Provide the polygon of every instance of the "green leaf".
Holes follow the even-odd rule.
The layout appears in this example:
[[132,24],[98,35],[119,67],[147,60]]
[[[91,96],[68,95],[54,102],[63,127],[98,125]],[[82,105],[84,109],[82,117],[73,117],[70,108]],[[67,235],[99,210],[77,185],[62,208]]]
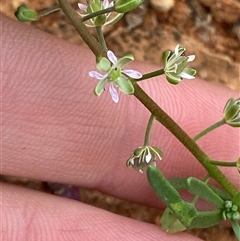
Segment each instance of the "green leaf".
[[169,181],[174,188],[178,190],[185,189],[187,190],[188,186],[187,185],[187,178],[173,178],[169,180]]
[[234,232],[238,240],[240,241],[240,229],[239,224],[237,220],[231,220],[231,224]]
[[122,67],[131,62],[134,60],[134,56],[132,54],[128,54],[118,60],[117,62],[117,66],[120,67]]
[[224,220],[221,209],[216,209],[218,210],[211,211],[197,212],[197,213],[192,222],[190,227],[188,228],[204,228],[211,227],[218,224]]
[[222,208],[224,206],[224,202],[209,186],[204,182],[198,179],[193,177],[189,177],[187,180],[188,188],[190,192],[217,206],[218,207]]
[[117,84],[119,88],[123,93],[128,94],[133,94],[134,92],[134,88],[131,82],[123,77],[122,76],[117,80]]
[[181,80],[182,79],[178,76],[174,75],[173,74],[169,72],[165,72],[166,77],[169,83],[170,81],[171,84],[175,84],[175,85],[179,83]]
[[106,82],[106,81],[107,80],[104,79],[100,80],[94,90],[94,94],[98,96],[100,96],[104,89]]
[[233,198],[232,200],[233,204],[238,205],[240,204],[240,192],[238,192]]
[[113,24],[120,20],[124,15],[124,13],[120,13],[118,14],[113,18],[109,20],[104,24],[107,25]]
[[186,68],[185,67],[184,72],[192,76],[195,76],[197,72],[195,69],[190,68]]
[[161,227],[162,229],[169,233],[174,233],[179,232],[185,230],[186,230],[186,228],[179,220],[169,208],[166,208],[160,220],[161,224],[162,224]]
[[176,190],[170,183],[157,168],[153,166],[149,166],[147,170],[147,172],[148,180],[151,186],[164,203],[169,207],[180,221],[185,227],[190,227],[191,223],[197,212],[193,204],[184,201]]
[[163,52],[162,57],[165,67],[166,66],[168,59],[170,56],[172,52],[169,50],[167,50]]
[[103,57],[97,62],[97,68],[102,71],[107,72],[110,70],[111,64],[109,60],[107,58]]
[[[169,180],[169,181],[174,188],[178,190],[188,190],[187,178],[173,178]],[[227,192],[223,190],[218,188],[211,185],[209,185],[209,186],[218,196],[224,200],[230,200],[231,198],[231,197]]]

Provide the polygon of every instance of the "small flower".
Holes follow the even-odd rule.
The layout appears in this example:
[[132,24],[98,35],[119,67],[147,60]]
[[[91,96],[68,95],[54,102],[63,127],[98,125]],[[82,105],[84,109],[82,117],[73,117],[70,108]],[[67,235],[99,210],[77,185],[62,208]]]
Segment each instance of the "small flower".
[[227,124],[233,127],[240,127],[240,98],[235,99],[233,98],[232,98],[228,100],[224,108],[224,119]]
[[156,161],[157,157],[160,161],[162,158],[163,154],[161,150],[156,147],[148,146],[142,146],[137,148],[127,161],[126,164],[129,168],[131,166],[133,167],[141,173],[147,169],[149,165],[157,166],[156,165]]
[[104,57],[97,63],[97,68],[102,71],[107,73],[103,75],[100,73],[96,71],[90,71],[88,76],[98,79],[99,81],[96,87],[95,88],[94,92],[98,97],[102,93],[108,83],[109,83],[109,91],[113,101],[118,104],[119,98],[118,93],[115,87],[115,86],[119,88],[123,93],[128,94],[133,94],[134,90],[133,84],[129,81],[128,77],[135,79],[138,79],[142,77],[141,73],[137,71],[129,69],[130,70],[123,70],[122,67],[134,60],[134,59],[133,55],[129,54],[117,60],[117,58],[113,52],[109,50],[107,54],[108,59]]
[[191,62],[195,59],[195,55],[185,56],[184,57],[184,53],[186,49],[177,45],[175,49],[174,53],[168,50],[164,52],[162,57],[165,65],[164,70],[167,79],[170,83],[174,84],[178,84],[182,79],[183,78],[190,79],[194,79],[196,74],[196,69],[186,68],[186,67],[190,61]]
[[[79,13],[80,16],[83,17],[87,16],[89,14],[102,10],[113,7],[114,6],[114,2],[113,0],[110,4],[108,0],[90,0],[86,2],[90,2],[86,5],[79,3],[78,4],[79,9],[85,12],[87,14],[83,14]],[[93,18],[89,20],[86,24],[86,26],[90,27],[103,26],[111,24],[116,22],[125,14],[120,13],[110,18],[111,12],[109,13],[103,14]]]

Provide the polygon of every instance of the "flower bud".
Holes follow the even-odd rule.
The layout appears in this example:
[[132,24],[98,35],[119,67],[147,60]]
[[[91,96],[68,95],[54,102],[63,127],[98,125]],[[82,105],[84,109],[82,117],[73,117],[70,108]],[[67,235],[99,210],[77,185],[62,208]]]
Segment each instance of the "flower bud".
[[235,220],[240,220],[240,213],[238,212],[234,212],[232,215],[232,219]]
[[224,108],[224,116],[225,122],[229,125],[233,127],[240,127],[240,98],[234,99],[235,98],[230,98],[232,99],[229,99]]
[[136,8],[142,4],[143,2],[143,0],[120,0],[116,1],[116,2],[114,6],[115,6],[115,11],[119,13],[125,13],[130,11]]
[[15,13],[16,18],[20,21],[23,22],[33,21],[37,21],[39,17],[37,12],[34,10],[27,8],[24,6],[19,6],[16,12]]

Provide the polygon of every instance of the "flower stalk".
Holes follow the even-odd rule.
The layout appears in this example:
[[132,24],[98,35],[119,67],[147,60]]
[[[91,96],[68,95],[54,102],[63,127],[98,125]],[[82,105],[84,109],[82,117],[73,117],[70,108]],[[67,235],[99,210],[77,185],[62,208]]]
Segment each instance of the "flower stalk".
[[95,56],[106,56],[106,52],[95,38],[91,35],[86,26],[82,23],[82,19],[79,15],[66,0],[58,0],[59,2],[59,6],[62,10],[68,19],[70,21],[77,31],[82,38],[89,47]]
[[209,175],[213,178],[233,197],[239,191],[217,167],[213,165],[209,162],[210,160],[208,156],[204,153],[196,143],[196,142],[191,139],[184,130],[182,130],[180,126],[169,116],[145,93],[137,83],[134,83],[134,94],[137,99],[151,112],[160,123],[164,126],[184,145],[196,158],[204,167],[208,171]]
[[193,140],[196,141],[202,137],[207,134],[211,131],[225,124],[225,120],[223,119],[218,122],[212,125],[201,132],[194,137]]
[[159,69],[161,70],[154,71],[143,75],[142,78],[136,80],[136,82],[137,82],[151,78],[161,75],[163,75],[165,73],[164,70],[165,69]]
[[[160,123],[164,126],[185,146],[196,158],[205,168],[208,171],[209,175],[217,181],[232,197],[239,191],[216,166],[211,164],[209,158],[200,148],[195,141],[191,139],[172,118],[165,113],[140,87],[136,82],[136,80],[133,81],[134,90],[134,94],[137,99],[145,106]],[[106,56],[106,52],[102,47],[96,40],[88,31],[81,19],[76,12],[67,1],[63,0],[59,0],[59,5],[69,20],[73,25],[95,55],[96,56]]]
[[155,118],[154,115],[151,115],[148,122],[145,134],[144,144],[145,146],[149,145],[150,132],[151,132],[153,122]]
[[101,26],[97,26],[96,29],[97,34],[99,42],[104,50],[105,51],[107,52],[108,49],[106,44],[105,39],[103,35],[102,28]]
[[82,20],[83,22],[93,18],[99,16],[103,14],[110,13],[114,11],[114,7],[108,7],[110,8],[103,9],[93,13],[87,15],[82,18]]

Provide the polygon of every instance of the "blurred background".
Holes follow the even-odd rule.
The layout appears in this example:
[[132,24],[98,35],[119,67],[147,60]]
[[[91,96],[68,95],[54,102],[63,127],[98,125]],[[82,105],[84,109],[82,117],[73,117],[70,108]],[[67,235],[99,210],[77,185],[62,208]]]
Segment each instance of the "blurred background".
[[[105,26],[104,31],[109,49],[113,50],[117,56],[121,56],[127,53],[132,53],[136,60],[147,62],[162,66],[162,52],[167,49],[172,50],[178,43],[187,49],[186,55],[192,54],[196,54],[196,59],[191,63],[191,67],[195,68],[199,77],[205,80],[227,86],[228,87],[240,91],[240,0],[232,0],[145,0],[143,5],[132,12],[125,15],[114,27],[110,26]],[[158,224],[161,211],[120,200],[101,193],[95,190],[91,190],[62,184],[40,182],[35,180],[21,179],[13,177],[0,176],[0,180],[26,186],[30,188],[36,189],[53,194],[75,199],[123,215],[140,220]],[[38,22],[26,23],[31,25],[48,33],[77,45],[85,45],[75,30],[68,22],[63,13],[59,11],[42,18]],[[0,7],[1,12],[10,17],[15,19],[14,13],[19,5],[23,4],[38,11],[54,6],[57,2],[53,0],[44,1],[40,0],[1,0]],[[226,228],[219,227],[215,227],[204,230],[195,230],[189,231],[205,240],[231,241],[235,239],[231,230]],[[85,0],[68,0],[78,10],[77,3],[80,2],[86,4]]]

